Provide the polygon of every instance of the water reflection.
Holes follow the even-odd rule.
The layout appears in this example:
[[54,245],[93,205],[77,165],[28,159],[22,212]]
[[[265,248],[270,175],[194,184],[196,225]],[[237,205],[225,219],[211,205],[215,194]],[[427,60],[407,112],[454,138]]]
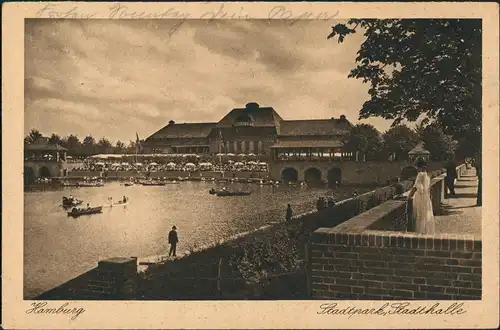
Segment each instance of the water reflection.
[[[318,189],[282,186],[278,187],[246,184],[234,184],[227,187],[254,191],[251,196],[231,197],[219,197],[209,194],[208,190],[217,185],[206,182],[184,182],[178,185],[156,186],[134,186],[128,187],[115,183],[96,188],[67,188],[63,190],[25,193],[24,208],[24,279],[25,297],[30,297],[66,281],[94,267],[100,259],[118,256],[131,256],[144,257],[162,254],[168,251],[167,236],[172,225],[177,225],[179,236],[178,252],[183,252],[191,247],[211,243],[238,233],[256,228],[284,217],[287,202],[291,204],[295,214],[313,209],[317,198],[326,194],[340,198],[348,193],[348,188],[334,192]],[[68,217],[61,205],[62,197],[70,194],[94,206],[106,204],[110,196],[116,201],[126,196],[131,200],[129,205],[103,209],[102,214],[87,215],[76,218]]]

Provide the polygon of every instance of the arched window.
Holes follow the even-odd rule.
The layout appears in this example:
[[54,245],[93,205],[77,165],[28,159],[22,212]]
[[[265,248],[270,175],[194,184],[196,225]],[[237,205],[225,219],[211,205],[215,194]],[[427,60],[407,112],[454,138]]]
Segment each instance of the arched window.
[[240,149],[242,153],[245,153],[246,151],[246,141],[241,141],[241,149]]
[[225,152],[228,153],[230,152],[230,143],[228,140],[226,143]]
[[237,141],[234,141],[233,145],[234,149],[234,153],[238,153],[238,145]]
[[254,145],[254,141],[249,141],[249,153],[253,153],[255,152]]

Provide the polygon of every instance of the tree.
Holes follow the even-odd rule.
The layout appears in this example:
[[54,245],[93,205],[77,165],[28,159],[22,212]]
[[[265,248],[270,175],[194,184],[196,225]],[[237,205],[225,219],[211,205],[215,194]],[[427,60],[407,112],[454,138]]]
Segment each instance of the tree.
[[411,129],[405,125],[397,125],[392,127],[387,131],[383,135],[384,144],[384,148],[387,153],[395,155],[395,160],[406,160],[408,157],[408,153],[418,142],[419,137],[416,132]]
[[63,139],[65,140],[65,146],[68,150],[68,154],[72,155],[76,155],[81,154],[81,151],[82,145],[77,136],[75,135],[70,134],[67,138]]
[[115,153],[122,154],[120,153],[124,153],[126,147],[124,143],[119,140],[118,140],[115,145]]
[[89,155],[93,154],[95,151],[95,139],[90,135],[85,137],[82,143],[82,150],[84,154]]
[[136,152],[136,142],[134,141],[130,141],[127,147],[126,148],[126,153],[131,154],[137,153]]
[[49,139],[48,142],[51,144],[61,144],[62,140],[61,140],[60,136],[54,133],[53,133]]
[[442,127],[437,122],[426,126],[420,138],[424,143],[426,148],[431,154],[431,159],[436,160],[445,160],[454,155],[455,151],[457,148],[457,141],[453,140],[452,136],[444,134]]
[[359,152],[363,155],[366,155],[367,160],[381,159],[380,154],[382,150],[383,143],[382,138],[380,134],[372,125],[368,124],[357,124],[351,128],[350,132],[345,136],[344,143],[344,148],[347,150],[345,151],[354,153]]
[[112,148],[112,144],[106,137],[103,137],[97,142],[96,146],[97,152],[102,153],[110,153]]
[[37,141],[38,139],[42,137],[42,135],[38,130],[34,129],[32,129],[28,135],[28,136],[25,137],[24,142],[27,144],[33,143]]
[[437,121],[447,134],[452,134],[456,138],[465,134],[469,136],[476,150],[480,150],[481,142],[481,101],[482,86],[481,57],[482,39],[481,20],[471,19],[382,19],[350,19],[347,24],[336,24],[328,38],[337,38],[339,43],[343,42],[344,38],[360,29],[364,30],[366,38],[359,51],[356,59],[357,65],[348,75],[372,84],[369,90],[370,99],[364,103],[360,112],[360,119],[375,116],[393,120],[397,124],[404,119],[415,121],[420,115],[426,115],[429,119]]

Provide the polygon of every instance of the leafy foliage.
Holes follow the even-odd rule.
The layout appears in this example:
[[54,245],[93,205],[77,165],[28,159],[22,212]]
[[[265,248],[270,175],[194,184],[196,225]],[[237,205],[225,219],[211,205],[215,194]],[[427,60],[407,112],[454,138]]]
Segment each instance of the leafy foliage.
[[[95,138],[90,135],[85,137],[82,142],[76,135],[71,134],[66,137],[62,137],[54,133],[53,132],[47,142],[51,144],[58,144],[68,149],[68,155],[86,156],[97,153],[134,153],[136,150],[135,146],[136,142],[132,141],[126,146],[123,142],[117,141],[115,145],[107,138],[103,137],[96,142]],[[33,143],[43,136],[37,129],[32,129],[28,135],[24,139],[24,143],[27,144]]]
[[62,144],[60,143],[64,141],[62,141],[60,136],[54,133],[53,133],[49,139],[48,142],[51,144]]
[[340,44],[346,36],[362,29],[366,38],[361,46],[356,59],[357,65],[348,75],[371,84],[369,91],[370,99],[364,103],[360,113],[360,119],[375,116],[393,120],[396,125],[403,120],[415,121],[422,115],[439,123],[446,133],[457,137],[468,133],[476,151],[480,149],[481,137],[481,99],[482,85],[481,59],[482,35],[481,20],[473,19],[382,19],[350,19],[347,24],[336,24],[328,38],[337,38]]
[[247,284],[252,285],[268,282],[271,276],[296,271],[299,267],[299,261],[300,256],[296,238],[301,233],[298,224],[285,230],[281,230],[273,232],[272,237],[257,237],[252,240],[245,241],[242,246],[242,254],[234,254],[230,260],[230,264],[236,268]]
[[42,135],[38,130],[34,129],[32,129],[28,135],[24,139],[24,143],[28,144],[36,142],[38,139],[42,137]]
[[435,160],[445,160],[453,156],[457,147],[457,142],[449,135],[444,134],[443,129],[436,123],[432,123],[434,124],[429,125],[422,131],[421,140],[425,143],[425,147],[431,154],[431,158]]
[[387,153],[396,155],[394,160],[406,160],[408,157],[408,152],[417,145],[419,138],[418,134],[407,126],[405,125],[397,125],[392,127],[384,133],[384,148]]
[[383,146],[382,138],[378,131],[372,125],[366,124],[359,124],[352,127],[350,131],[345,137],[344,142],[344,146],[347,151],[355,153],[358,151],[367,156],[367,159],[378,159]]

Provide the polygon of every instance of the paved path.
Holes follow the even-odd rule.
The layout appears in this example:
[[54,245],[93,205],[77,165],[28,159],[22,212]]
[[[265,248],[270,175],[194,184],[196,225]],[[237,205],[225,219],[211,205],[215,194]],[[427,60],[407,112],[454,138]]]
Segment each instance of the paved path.
[[457,180],[455,187],[456,196],[451,196],[443,200],[442,205],[442,215],[435,217],[436,223],[436,233],[462,234],[467,234],[474,235],[477,239],[481,239],[481,207],[476,206],[477,186],[478,184],[475,169],[468,169],[461,178]]

